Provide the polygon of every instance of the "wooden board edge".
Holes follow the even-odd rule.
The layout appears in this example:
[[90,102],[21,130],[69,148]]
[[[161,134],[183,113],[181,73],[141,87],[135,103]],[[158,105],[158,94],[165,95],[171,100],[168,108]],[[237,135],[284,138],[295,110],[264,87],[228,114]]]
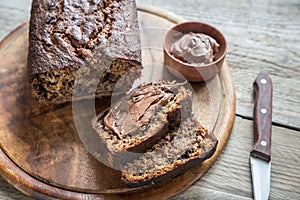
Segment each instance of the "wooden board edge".
[[54,198],[70,200],[72,199],[76,200],[85,199],[105,199],[105,196],[98,194],[87,194],[74,192],[54,187],[46,184],[32,177],[21,169],[10,159],[6,155],[0,147],[0,175],[8,182],[17,189],[23,193],[31,197],[39,199],[49,199],[49,197]]
[[13,38],[17,37],[19,33],[23,33],[25,29],[29,26],[29,22],[25,22],[23,23],[13,30],[0,41],[0,51],[4,50],[3,49],[3,47],[5,47]]
[[222,90],[228,92],[225,94],[223,94],[225,101],[224,103],[231,105],[229,106],[220,105],[227,109],[223,111],[228,114],[225,114],[221,124],[225,127],[226,127],[223,133],[224,140],[223,140],[221,144],[220,142],[216,151],[219,155],[227,142],[230,136],[231,131],[233,127],[235,119],[236,107],[236,96],[234,82],[232,77],[231,76],[231,72],[229,66],[226,61],[225,61],[220,74],[219,72],[220,79],[222,82],[222,87],[226,87]]
[[167,20],[171,22],[176,24],[179,23],[186,21],[184,18],[177,15],[171,12],[164,9],[149,5],[138,5],[137,8],[138,11],[140,11],[151,14],[158,16]]
[[236,107],[236,98],[234,82],[231,76],[230,68],[229,67],[226,61],[225,61],[219,75],[221,83],[224,88],[225,91],[229,91],[229,93],[225,94],[223,94],[224,98],[224,100],[222,105],[220,106],[224,106],[223,104],[228,104],[232,106],[225,106],[227,109],[228,110],[224,110],[225,116],[221,122],[219,123],[226,126],[223,127],[227,127],[222,131],[222,142],[219,141],[217,148],[215,152],[212,157],[202,163],[201,169],[205,169],[203,173],[196,174],[195,176],[197,176],[196,180],[187,185],[180,190],[176,191],[178,192],[173,195],[177,195],[184,191],[185,191],[185,189],[191,186],[198,180],[207,173],[210,168],[211,168],[218,158],[219,157],[229,138],[234,124],[235,119]]

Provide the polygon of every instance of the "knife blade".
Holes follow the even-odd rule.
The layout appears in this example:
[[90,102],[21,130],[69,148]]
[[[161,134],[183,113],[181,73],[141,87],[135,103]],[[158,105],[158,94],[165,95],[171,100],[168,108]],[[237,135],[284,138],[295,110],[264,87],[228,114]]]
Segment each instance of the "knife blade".
[[255,200],[267,200],[269,196],[270,191],[271,173],[271,146],[272,124],[272,81],[270,77],[265,73],[260,73],[257,77],[254,82],[255,95],[254,108],[254,145],[250,153],[250,163],[252,179],[253,195]]

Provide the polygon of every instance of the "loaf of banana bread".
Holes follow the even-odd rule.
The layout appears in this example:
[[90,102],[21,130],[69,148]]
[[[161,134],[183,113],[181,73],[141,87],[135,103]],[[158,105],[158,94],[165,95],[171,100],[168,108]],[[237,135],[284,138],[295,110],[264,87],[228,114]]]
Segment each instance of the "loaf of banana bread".
[[173,82],[152,82],[142,84],[137,87],[124,98],[108,109],[96,117],[91,121],[93,129],[97,132],[101,139],[107,146],[109,150],[113,154],[124,151],[140,152],[144,152],[147,148],[152,146],[158,142],[168,131],[170,127],[178,127],[183,120],[191,115],[192,107],[191,92],[183,86],[185,83],[181,84]]
[[122,179],[128,187],[137,187],[154,184],[165,181],[182,173],[187,169],[198,164],[211,157],[215,151],[218,142],[213,133],[208,132],[204,127],[202,127],[198,120],[190,117],[185,120],[180,126],[179,128],[171,131],[162,139],[141,156],[125,165],[122,174]]
[[[33,98],[40,102],[53,103],[64,103],[72,100],[73,89],[76,84],[76,90],[79,91],[76,97],[79,98],[91,95],[96,95],[96,97],[110,96],[114,90],[117,93],[122,93],[126,92],[131,88],[132,84],[141,74],[141,50],[136,5],[134,0],[87,0],[83,1],[79,0],[33,0],[32,5],[30,22],[29,39],[28,70]],[[115,90],[114,89],[116,84],[122,86]]]

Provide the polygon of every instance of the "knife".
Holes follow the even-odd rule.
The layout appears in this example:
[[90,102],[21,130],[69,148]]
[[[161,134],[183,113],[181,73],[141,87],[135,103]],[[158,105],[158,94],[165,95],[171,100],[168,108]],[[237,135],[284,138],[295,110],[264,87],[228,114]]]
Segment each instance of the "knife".
[[271,162],[271,149],[272,115],[272,82],[270,77],[265,73],[260,73],[257,77],[254,82],[255,95],[254,108],[254,144],[253,148],[250,153],[250,162],[252,178],[253,194],[255,200],[267,200],[269,196],[270,188]]

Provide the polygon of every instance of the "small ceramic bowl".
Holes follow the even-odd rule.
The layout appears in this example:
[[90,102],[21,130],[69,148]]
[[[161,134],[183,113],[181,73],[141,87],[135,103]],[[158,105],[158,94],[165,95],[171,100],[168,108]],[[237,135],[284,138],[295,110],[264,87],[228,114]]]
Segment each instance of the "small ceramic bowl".
[[[186,22],[179,24],[174,27],[168,31],[165,37],[164,44],[164,63],[168,70],[174,75],[179,78],[184,78],[191,82],[199,82],[211,79],[218,73],[222,66],[225,58],[226,52],[226,41],[222,33],[215,28],[207,24],[202,23],[198,22]],[[196,33],[202,33],[207,35],[211,37],[216,40],[219,45],[220,45],[218,51],[214,56],[213,62],[208,64],[200,65],[190,64],[176,58],[171,54],[171,50],[172,44],[178,40],[179,33],[187,34],[191,32]]]

